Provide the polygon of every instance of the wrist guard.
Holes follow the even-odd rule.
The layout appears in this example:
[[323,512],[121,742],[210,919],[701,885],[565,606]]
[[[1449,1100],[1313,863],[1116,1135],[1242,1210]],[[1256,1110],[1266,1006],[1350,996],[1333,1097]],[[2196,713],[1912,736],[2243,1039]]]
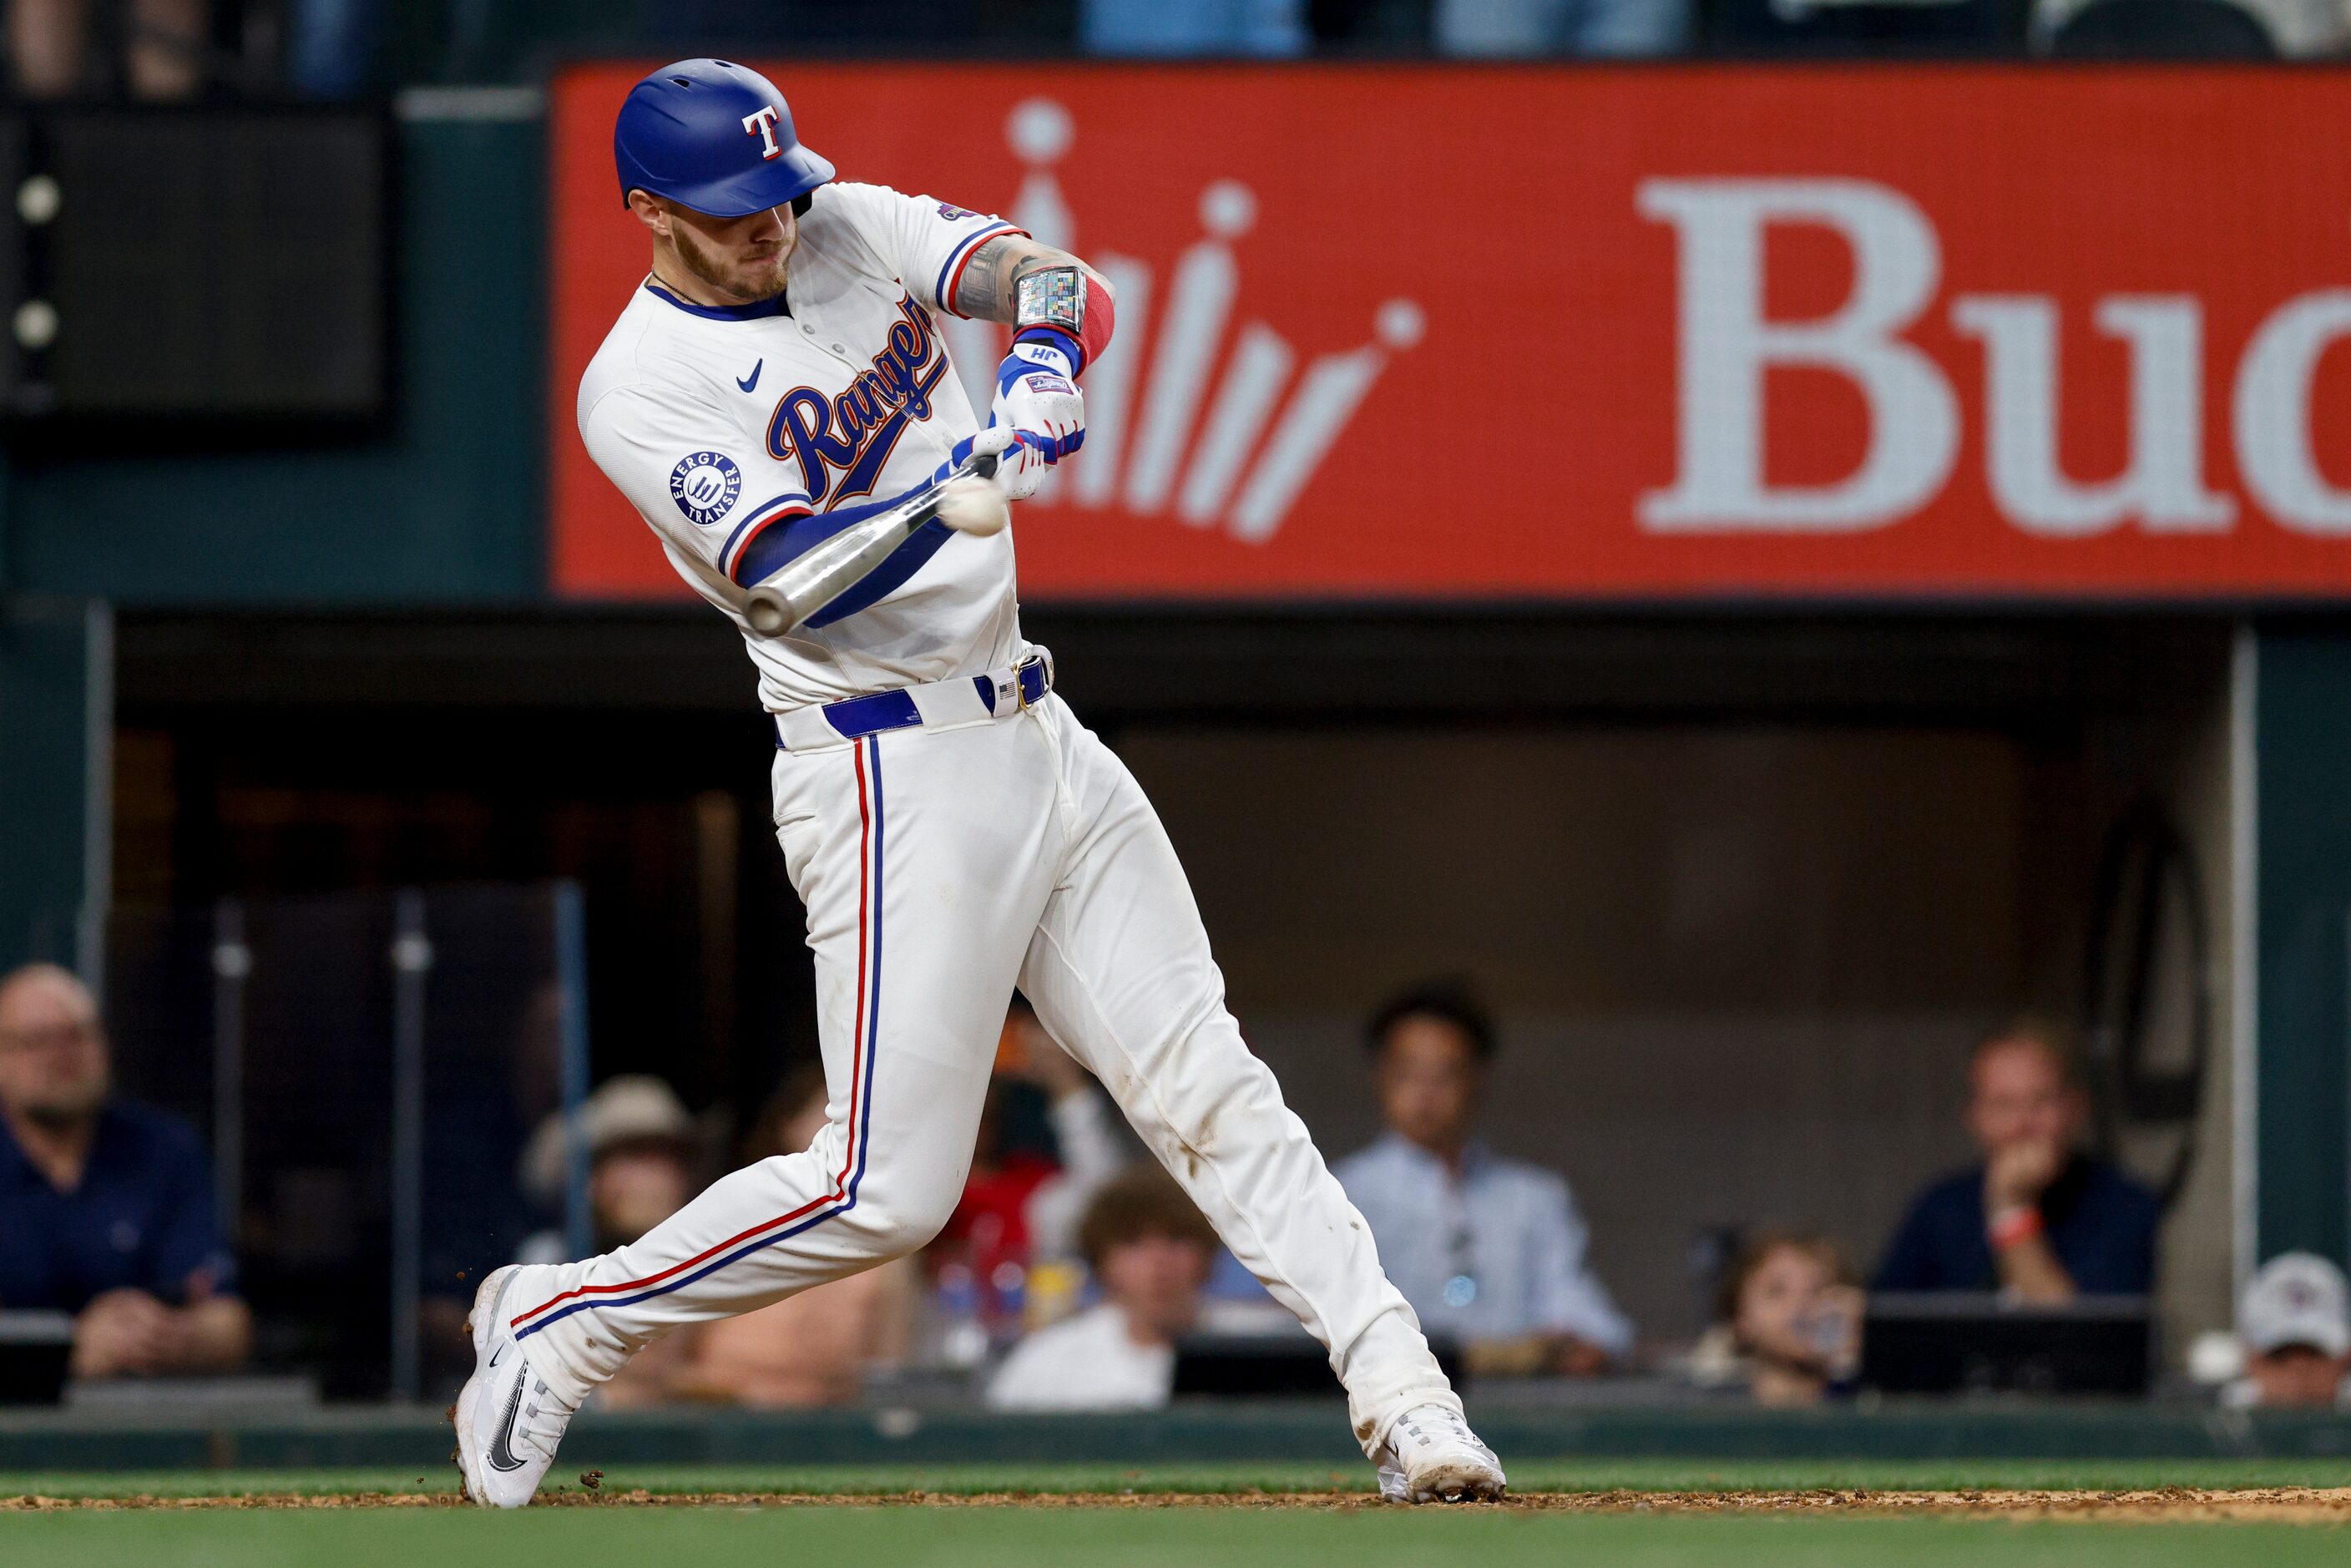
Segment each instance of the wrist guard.
[[1061,351],[1068,361],[1067,373],[1074,379],[1111,340],[1114,314],[1110,296],[1099,282],[1079,267],[1065,265],[1037,268],[1019,278],[1015,286],[1014,344],[1046,344]]

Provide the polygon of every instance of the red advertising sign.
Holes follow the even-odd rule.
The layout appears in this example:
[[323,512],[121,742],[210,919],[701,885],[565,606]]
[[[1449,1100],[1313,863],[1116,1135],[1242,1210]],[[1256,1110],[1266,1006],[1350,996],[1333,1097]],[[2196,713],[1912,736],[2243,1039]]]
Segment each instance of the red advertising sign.
[[[1087,375],[1088,445],[1016,521],[1024,591],[1032,599],[2336,594],[2351,589],[2351,73],[2253,69],[966,67],[773,65],[805,139],[852,177],[1001,213],[1102,268],[1119,287],[1118,340]],[[572,422],[578,375],[646,266],[645,237],[620,204],[609,155],[613,112],[640,68],[608,65],[563,74],[554,98],[553,579],[559,592],[599,597],[684,593],[643,523],[586,458]],[[959,372],[982,378],[1001,349],[994,329],[948,323]]]

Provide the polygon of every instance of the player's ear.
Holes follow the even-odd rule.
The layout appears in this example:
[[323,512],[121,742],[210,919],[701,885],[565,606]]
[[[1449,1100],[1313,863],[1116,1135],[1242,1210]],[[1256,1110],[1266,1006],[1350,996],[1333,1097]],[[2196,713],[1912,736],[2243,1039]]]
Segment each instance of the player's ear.
[[627,200],[631,211],[654,235],[667,238],[670,231],[670,220],[665,202],[639,187],[629,191]]

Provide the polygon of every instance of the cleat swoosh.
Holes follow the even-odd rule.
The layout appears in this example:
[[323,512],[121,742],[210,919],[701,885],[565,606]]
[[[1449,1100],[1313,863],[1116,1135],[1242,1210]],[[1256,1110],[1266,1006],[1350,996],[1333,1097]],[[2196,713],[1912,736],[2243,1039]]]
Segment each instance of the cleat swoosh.
[[486,1460],[491,1469],[503,1472],[509,1472],[522,1469],[526,1461],[512,1453],[510,1438],[514,1423],[520,1406],[526,1377],[517,1377],[506,1411],[498,1422],[495,1437],[486,1454]]

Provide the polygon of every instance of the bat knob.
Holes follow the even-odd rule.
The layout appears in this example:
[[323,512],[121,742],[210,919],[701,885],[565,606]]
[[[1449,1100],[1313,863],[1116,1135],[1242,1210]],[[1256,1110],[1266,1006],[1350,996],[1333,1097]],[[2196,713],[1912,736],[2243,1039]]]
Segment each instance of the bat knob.
[[753,591],[748,597],[745,610],[746,618],[754,631],[764,636],[778,636],[789,629],[789,612],[780,595],[769,591]]
[[975,454],[970,462],[970,472],[982,478],[992,478],[996,474],[999,462],[998,455],[991,453]]

